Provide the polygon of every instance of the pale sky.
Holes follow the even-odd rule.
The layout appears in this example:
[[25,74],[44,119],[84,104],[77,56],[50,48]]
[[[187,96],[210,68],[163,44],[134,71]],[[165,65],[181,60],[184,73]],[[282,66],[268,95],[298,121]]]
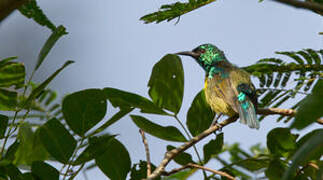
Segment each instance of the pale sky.
[[[239,66],[247,66],[262,58],[269,57],[275,57],[274,51],[296,51],[305,48],[319,49],[323,47],[323,39],[317,33],[323,31],[322,17],[311,12],[297,9],[269,1],[260,3],[256,0],[237,0],[219,1],[182,16],[179,23],[175,25],[176,20],[157,24],[144,24],[139,18],[148,13],[156,11],[161,4],[176,1],[154,0],[134,0],[130,1],[120,0],[116,1],[98,0],[93,1],[85,0],[53,1],[46,0],[37,2],[55,25],[64,25],[69,33],[57,43],[35,76],[35,81],[40,83],[67,60],[71,59],[76,62],[61,73],[49,86],[62,97],[66,94],[88,88],[96,88],[113,87],[132,92],[148,97],[147,86],[152,67],[158,60],[166,54],[184,50],[190,50],[203,43],[211,43],[216,45],[224,51],[229,61]],[[27,20],[20,13],[16,12],[0,24],[0,57],[18,56],[20,61],[25,62],[29,74],[35,63],[39,50],[50,34],[50,30],[35,23],[31,20]],[[260,142],[265,146],[266,140],[266,134],[274,127],[286,127],[285,123],[276,123],[273,118],[268,118],[261,122],[260,130],[252,130],[238,122],[223,129],[225,142],[231,144],[239,141],[244,148]],[[138,129],[128,116],[109,128],[109,132],[119,134],[118,138],[128,149],[133,163],[137,163],[141,159],[145,159],[144,149]],[[186,56],[183,60],[185,75],[184,101],[179,117],[185,123],[186,113],[194,97],[203,88],[204,71],[191,59]],[[178,143],[170,143],[147,135],[151,151],[151,158],[154,165],[159,165],[168,144],[179,145]],[[178,125],[174,119],[150,115],[143,115],[154,122],[163,125]],[[86,172],[90,179],[102,180],[107,178],[97,169]],[[209,141],[214,136],[200,142],[197,147],[202,156],[203,145]],[[110,104],[108,108],[107,119],[115,111]],[[198,171],[191,179],[199,179],[202,172]],[[206,166],[213,168],[219,167],[214,161]],[[82,173],[76,179],[84,180]],[[172,162],[169,167],[179,167]],[[137,110],[132,114],[141,114]]]

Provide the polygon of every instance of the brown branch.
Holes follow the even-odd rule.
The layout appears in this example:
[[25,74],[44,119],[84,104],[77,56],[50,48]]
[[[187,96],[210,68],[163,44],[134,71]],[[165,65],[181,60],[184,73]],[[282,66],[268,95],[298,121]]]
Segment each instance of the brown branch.
[[139,129],[139,131],[142,137],[142,141],[144,145],[146,153],[147,167],[147,176],[148,178],[151,174],[151,166],[150,155],[149,150],[148,143],[143,130],[141,129]]
[[299,8],[306,9],[314,11],[319,11],[323,12],[323,5],[322,5],[318,3],[306,1],[290,0],[274,0],[274,1],[291,6],[296,7],[294,8]]
[[205,170],[219,175],[227,178],[231,180],[235,180],[235,178],[228,174],[222,171],[220,171],[212,169],[199,165],[191,163],[188,164],[179,168],[176,168],[172,170],[169,172],[164,172],[161,174],[168,176],[172,174],[174,174],[188,168],[195,168]]
[[[212,126],[197,136],[192,138],[191,140],[183,144],[177,148],[173,149],[170,151],[166,152],[165,156],[161,163],[159,165],[150,176],[147,177],[148,180],[152,180],[152,179],[156,178],[165,172],[165,168],[171,160],[175,158],[178,154],[186,150],[194,145],[206,137],[219,129],[224,127],[229,124],[236,121],[238,119],[238,115],[237,115],[230,117],[218,124],[222,127],[220,127],[216,125]],[[257,110],[257,114],[268,115],[273,115],[277,114],[287,116],[295,116],[296,112],[295,110],[289,109],[270,108],[266,109],[261,109],[261,108]],[[323,122],[323,119],[319,119],[320,120],[316,121],[320,123]]]

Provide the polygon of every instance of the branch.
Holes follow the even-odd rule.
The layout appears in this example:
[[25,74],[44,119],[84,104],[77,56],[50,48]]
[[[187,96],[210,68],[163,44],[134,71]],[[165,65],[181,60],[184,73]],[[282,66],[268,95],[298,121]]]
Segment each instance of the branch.
[[323,5],[322,5],[318,3],[306,1],[290,0],[274,0],[274,1],[284,4],[292,6],[296,8],[309,9],[307,10],[318,11],[322,11],[323,13]]
[[187,168],[196,168],[208,171],[219,175],[227,178],[231,180],[235,180],[235,178],[228,174],[222,171],[220,171],[212,169],[199,165],[191,163],[188,164],[180,168],[176,168],[169,172],[164,172],[161,174],[168,176],[172,174],[174,174]]
[[150,155],[149,150],[148,143],[143,130],[141,129],[139,129],[140,135],[141,133],[143,143],[145,148],[146,153],[147,167],[147,176],[148,178],[151,174],[151,166]]
[[[234,116],[230,117],[223,121],[217,125],[212,126],[197,136],[192,138],[191,140],[183,144],[177,148],[171,150],[166,153],[164,158],[160,164],[154,171],[151,175],[147,177],[147,180],[151,180],[158,177],[159,176],[163,173],[165,172],[165,168],[171,160],[175,158],[177,155],[191,147],[206,137],[219,129],[224,127],[231,123],[235,122],[238,118],[238,114]],[[273,115],[277,114],[287,116],[295,116],[296,112],[295,110],[289,109],[269,108],[267,109],[259,109],[257,110],[257,114],[268,115]],[[317,122],[321,124],[323,124],[323,119],[319,119]]]

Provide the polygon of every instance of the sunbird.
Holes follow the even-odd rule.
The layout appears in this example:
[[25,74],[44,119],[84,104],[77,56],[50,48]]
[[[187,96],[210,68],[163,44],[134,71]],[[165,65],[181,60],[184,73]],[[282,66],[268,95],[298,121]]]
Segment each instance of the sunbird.
[[198,64],[203,68],[206,74],[205,77],[204,89],[206,101],[210,105],[211,109],[221,116],[223,114],[229,116],[239,114],[240,122],[247,125],[251,128],[259,129],[259,122],[256,115],[257,101],[257,96],[255,87],[252,83],[249,74],[245,71],[230,63],[225,56],[223,51],[222,51],[214,45],[210,44],[203,44],[190,51],[178,52],[177,55],[181,55],[190,56],[195,59]]

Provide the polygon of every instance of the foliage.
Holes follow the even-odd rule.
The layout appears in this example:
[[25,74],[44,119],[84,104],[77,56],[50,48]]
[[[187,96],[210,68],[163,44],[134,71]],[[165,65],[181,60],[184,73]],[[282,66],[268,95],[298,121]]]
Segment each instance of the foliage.
[[[42,82],[38,84],[32,82],[32,78],[44,61],[57,41],[67,33],[64,26],[55,27],[44,14],[37,4],[35,0],[31,0],[19,8],[19,12],[53,31],[40,51],[30,78],[26,78],[25,67],[16,57],[10,57],[0,60],[0,110],[5,112],[0,114],[0,140],[2,144],[0,152],[0,179],[54,179],[65,178],[73,179],[82,171],[97,167],[110,179],[139,179],[146,178],[147,173],[147,162],[132,163],[127,147],[120,142],[117,135],[107,133],[109,127],[131,113],[130,117],[135,125],[147,133],[165,141],[186,142],[209,128],[215,116],[205,100],[203,89],[196,95],[186,115],[186,127],[177,116],[181,109],[184,91],[184,73],[181,59],[176,55],[168,54],[163,57],[154,65],[148,84],[149,99],[140,95],[110,87],[83,90],[66,95],[61,103],[57,102],[55,91],[48,89],[48,84],[68,66],[74,61],[68,61]],[[205,165],[211,161],[216,161],[223,166],[220,170],[241,179],[251,179],[252,175],[257,174],[260,178],[277,179],[320,179],[322,175],[322,149],[322,136],[323,129],[319,128],[300,137],[292,132],[293,128],[301,131],[308,126],[313,125],[318,118],[322,117],[322,69],[323,50],[305,49],[293,52],[277,52],[277,54],[287,56],[293,60],[292,62],[276,58],[263,58],[254,64],[243,68],[258,80],[259,107],[280,107],[288,103],[292,105],[291,109],[297,109],[296,118],[290,117],[285,120],[294,119],[289,127],[272,129],[267,135],[266,148],[259,144],[255,145],[246,150],[242,149],[238,143],[230,144],[225,143],[225,130],[203,145],[203,158],[197,153],[198,161],[189,152],[180,152],[173,160],[182,167],[189,163]],[[185,3],[178,2],[170,5],[163,5],[160,11],[141,17],[147,23],[154,22],[169,21],[186,13],[212,2],[208,0],[191,0]],[[185,134],[175,126],[162,126],[146,117],[147,114],[172,117],[179,123]],[[165,177],[158,177],[158,179],[188,179],[198,169],[187,169]],[[107,114],[107,107],[108,103],[119,110],[114,114]],[[219,179],[218,174],[205,174],[205,179]],[[171,145],[167,145],[164,150],[169,151],[177,148]],[[157,167],[152,163],[152,171]],[[286,117],[281,115],[277,121]],[[268,116],[260,116],[261,120]],[[141,111],[132,111],[136,109]]]

